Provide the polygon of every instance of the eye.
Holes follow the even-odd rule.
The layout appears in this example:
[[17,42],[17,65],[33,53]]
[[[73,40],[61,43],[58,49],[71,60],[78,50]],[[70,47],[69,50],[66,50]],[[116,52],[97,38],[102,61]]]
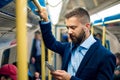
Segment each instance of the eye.
[[75,26],[70,26],[71,29],[75,29],[77,27]]
[[68,28],[70,27],[66,26],[67,29],[70,29]]
[[73,29],[73,30],[78,26],[66,26],[67,29]]

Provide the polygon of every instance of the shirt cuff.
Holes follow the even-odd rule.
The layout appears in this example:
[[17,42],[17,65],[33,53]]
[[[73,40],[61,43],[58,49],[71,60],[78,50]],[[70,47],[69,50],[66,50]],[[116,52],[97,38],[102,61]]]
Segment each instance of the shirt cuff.
[[41,24],[46,24],[50,23],[50,21],[44,22],[45,21],[41,21]]

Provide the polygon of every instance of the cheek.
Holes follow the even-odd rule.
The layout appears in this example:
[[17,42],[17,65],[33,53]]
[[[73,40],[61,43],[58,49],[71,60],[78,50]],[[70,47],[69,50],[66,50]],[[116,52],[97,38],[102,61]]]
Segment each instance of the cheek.
[[116,64],[120,63],[119,62],[118,58],[117,60],[116,58]]
[[76,30],[76,34],[78,37],[81,33],[82,32],[85,30],[80,28]]

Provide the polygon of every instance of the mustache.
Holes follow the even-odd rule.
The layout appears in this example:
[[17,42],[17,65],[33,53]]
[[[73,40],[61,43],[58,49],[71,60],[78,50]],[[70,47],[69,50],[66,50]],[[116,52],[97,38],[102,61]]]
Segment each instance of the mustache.
[[74,37],[71,33],[70,36],[69,34],[70,38]]
[[69,36],[71,40],[75,37],[74,35],[70,34]]

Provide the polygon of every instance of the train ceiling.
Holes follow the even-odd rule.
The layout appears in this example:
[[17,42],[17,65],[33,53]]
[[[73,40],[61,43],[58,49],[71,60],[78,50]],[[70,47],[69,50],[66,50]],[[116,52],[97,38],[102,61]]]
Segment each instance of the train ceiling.
[[69,10],[75,7],[81,6],[82,7],[88,10],[90,14],[91,15],[97,12],[105,9],[120,3],[120,0],[63,0],[63,4],[61,14],[60,12],[59,24],[63,24],[64,18],[64,14]]
[[[66,12],[72,8],[79,6],[86,8],[89,12],[91,14],[96,13],[96,12],[107,8],[117,4],[120,3],[120,1],[118,0],[62,0],[63,2],[63,4],[62,9],[60,13],[59,24],[63,23],[61,24],[63,24],[64,18],[65,11]],[[15,18],[16,20],[15,15],[15,0],[0,0],[0,30],[6,28],[5,30],[9,28],[13,28],[15,27]],[[36,25],[38,24],[38,20],[39,20],[37,16],[36,18],[36,16],[28,7],[28,23],[34,24]],[[7,21],[7,25],[6,23]],[[8,29],[10,30],[12,29]]]
[[[0,0],[0,39],[2,35],[3,36],[5,34],[10,34],[10,33],[15,31],[16,25],[15,26],[16,22],[15,10],[16,12],[15,4],[15,0]],[[27,10],[28,8],[28,14],[27,18],[28,16],[27,23],[26,25],[30,25],[31,28],[31,25],[34,26],[38,25],[39,17],[34,14],[28,6]]]

